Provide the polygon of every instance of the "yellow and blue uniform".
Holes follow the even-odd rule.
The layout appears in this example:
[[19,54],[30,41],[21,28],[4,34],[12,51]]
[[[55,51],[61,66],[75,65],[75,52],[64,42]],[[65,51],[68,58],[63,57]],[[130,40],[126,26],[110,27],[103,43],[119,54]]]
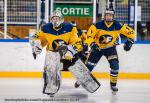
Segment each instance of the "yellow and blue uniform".
[[117,40],[120,34],[121,34],[130,39],[134,40],[135,36],[135,34],[133,30],[133,29],[126,25],[124,23],[123,27],[119,22],[115,21],[115,20],[108,25],[104,20],[103,20],[99,22],[94,25],[92,25],[89,29],[87,33],[88,39],[84,42],[89,45],[93,42],[94,42],[98,45],[100,49],[103,49],[111,47],[115,45],[116,45]]
[[90,71],[92,71],[95,66],[102,56],[105,56],[107,59],[110,65],[111,70],[110,75],[110,82],[111,86],[116,86],[118,73],[119,69],[119,64],[118,55],[116,49],[116,45],[119,35],[123,35],[129,39],[133,41],[134,41],[135,35],[133,29],[126,25],[121,25],[118,21],[114,20],[108,24],[105,20],[102,20],[98,22],[94,25],[93,26],[92,24],[87,33],[87,37],[88,36],[85,42],[86,45],[87,43],[89,47],[93,42],[97,45],[93,47],[96,47],[91,53],[86,64]]
[[[46,46],[47,44],[47,46],[46,50],[49,51],[58,51],[58,47],[61,45],[70,45],[68,44],[75,45],[78,49],[79,50],[83,48],[80,46],[79,39],[77,33],[77,28],[73,26],[71,25],[73,24],[68,23],[64,23],[66,22],[62,23],[59,29],[53,28],[53,27],[52,23],[49,23],[43,26],[36,35],[36,38],[34,39],[39,39],[41,42],[42,47]],[[71,61],[66,59],[64,59],[62,60],[63,64],[63,70],[67,70],[67,68],[71,65]]]
[[47,48],[45,49],[52,51],[57,51],[58,47],[59,46],[63,44],[69,45],[67,44],[75,45],[78,39],[78,37],[76,27],[74,27],[69,23],[63,23],[61,24],[61,28],[57,29],[54,29],[52,23],[47,23],[49,24],[44,25],[39,31],[37,34],[35,39],[39,39],[41,42],[41,44],[43,47],[47,45]]

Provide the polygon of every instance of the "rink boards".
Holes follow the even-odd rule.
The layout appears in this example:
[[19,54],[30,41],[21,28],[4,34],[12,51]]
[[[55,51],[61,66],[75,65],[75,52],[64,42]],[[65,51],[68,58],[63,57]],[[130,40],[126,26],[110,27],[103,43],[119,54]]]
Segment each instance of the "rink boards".
[[[28,40],[21,41],[19,40],[11,40],[13,41],[7,40],[0,40],[0,52],[1,56],[0,61],[0,77],[25,77],[25,78],[29,77],[38,78],[42,77],[42,73],[44,64],[45,54],[45,48],[43,51],[37,58],[37,60],[34,60],[32,54],[31,48],[29,43]],[[144,42],[137,42],[129,52],[125,52],[123,49],[123,44],[122,44],[118,46],[117,47],[120,63],[120,71],[119,78],[132,79],[150,79],[150,41],[146,41]],[[109,73],[110,69],[107,61],[103,56],[102,58],[98,64],[95,68],[93,72],[94,75],[98,78],[109,78]],[[73,78],[72,74],[69,72],[62,72],[62,76],[65,78]]]
[[[42,72],[0,72],[0,78],[42,78]],[[119,79],[150,79],[150,73],[121,73],[123,72],[119,73]],[[103,72],[104,73],[96,72],[91,73],[97,78],[102,79],[108,79],[109,77],[109,73]],[[73,78],[75,77],[71,74],[73,73],[67,72],[62,72],[62,77],[65,78]]]

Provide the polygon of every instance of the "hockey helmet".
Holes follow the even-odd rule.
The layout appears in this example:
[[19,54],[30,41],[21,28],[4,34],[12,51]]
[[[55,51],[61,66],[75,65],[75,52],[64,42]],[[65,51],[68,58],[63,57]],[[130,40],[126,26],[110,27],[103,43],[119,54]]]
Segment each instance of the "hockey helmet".
[[[107,8],[104,13],[104,19],[107,21],[112,21],[114,17],[115,13],[113,9],[111,8]],[[112,17],[107,17],[108,15]]]
[[61,12],[61,11],[56,10],[56,12],[55,10],[51,16],[51,21],[53,25],[53,27],[58,27],[64,22],[64,18]]
[[115,11],[111,8],[107,8],[105,11],[105,16],[106,14],[110,14],[114,15],[115,13]]

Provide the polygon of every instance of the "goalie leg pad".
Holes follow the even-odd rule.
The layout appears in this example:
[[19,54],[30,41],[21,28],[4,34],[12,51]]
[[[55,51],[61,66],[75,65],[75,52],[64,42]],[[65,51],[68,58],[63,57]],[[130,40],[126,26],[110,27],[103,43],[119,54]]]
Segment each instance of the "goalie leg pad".
[[57,93],[60,87],[61,78],[60,73],[60,71],[57,71],[57,70],[53,72],[47,71],[46,72],[46,83],[45,87],[46,85],[44,92],[44,93],[49,94],[53,94]]
[[90,72],[83,62],[79,59],[78,59],[74,65],[69,67],[69,69],[68,67],[69,71],[71,71],[75,77],[76,77],[78,82],[80,82],[80,84],[81,84],[83,88],[85,88],[88,92],[93,93],[100,87],[100,84],[96,79]]
[[53,94],[57,93],[60,87],[61,81],[61,71],[60,71],[62,67],[61,63],[60,62],[60,57],[59,53],[55,52],[50,52],[50,51],[46,54],[45,67],[45,71],[44,69],[45,73],[45,79],[44,77],[45,81],[44,79],[45,83],[43,84],[45,84],[43,89],[43,93],[48,94]]

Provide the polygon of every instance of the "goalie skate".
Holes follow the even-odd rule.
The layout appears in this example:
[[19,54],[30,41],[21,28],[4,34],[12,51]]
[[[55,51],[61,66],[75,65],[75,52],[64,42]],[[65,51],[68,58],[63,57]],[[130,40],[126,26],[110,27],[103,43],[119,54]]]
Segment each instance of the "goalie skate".
[[74,65],[69,67],[68,70],[69,68],[69,72],[70,70],[77,79],[77,81],[79,81],[83,88],[85,88],[88,92],[93,93],[100,87],[100,84],[94,77],[90,72],[88,69],[79,58]]

